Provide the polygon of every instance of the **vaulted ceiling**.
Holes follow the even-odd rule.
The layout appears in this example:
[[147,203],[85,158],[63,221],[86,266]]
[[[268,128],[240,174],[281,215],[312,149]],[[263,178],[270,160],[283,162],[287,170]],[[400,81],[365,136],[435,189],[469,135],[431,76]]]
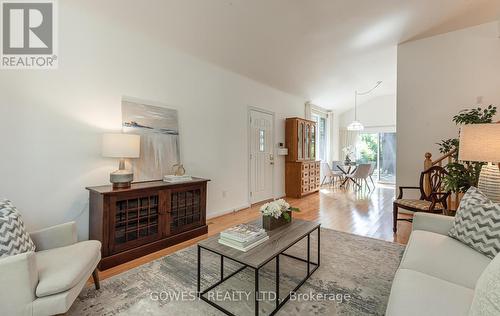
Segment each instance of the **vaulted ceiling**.
[[340,111],[352,107],[354,90],[370,89],[380,79],[384,83],[371,97],[396,93],[396,64],[398,43],[498,19],[500,15],[500,0],[165,0],[121,0],[115,9],[110,8],[117,3],[98,1],[99,6],[110,6],[108,12],[115,12],[109,19],[119,19],[151,36],[189,54],[281,90],[307,99],[318,105]]

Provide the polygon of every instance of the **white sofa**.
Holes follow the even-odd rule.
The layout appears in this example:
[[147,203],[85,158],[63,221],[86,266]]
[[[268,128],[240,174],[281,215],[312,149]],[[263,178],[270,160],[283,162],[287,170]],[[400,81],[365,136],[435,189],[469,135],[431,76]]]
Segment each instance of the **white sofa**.
[[11,256],[0,259],[0,315],[50,315],[66,313],[88,280],[89,276],[93,274],[98,288],[98,277],[96,267],[101,259],[101,242],[93,240],[77,242],[76,226],[74,222],[55,226],[29,234],[36,246],[36,252],[29,252]]
[[447,235],[453,224],[453,218],[447,216],[423,213],[416,213],[413,222],[413,229],[401,262],[394,279],[386,312],[388,316],[434,315],[438,316],[451,315],[457,316],[468,315],[474,298],[476,283],[483,272],[492,260],[487,257]]

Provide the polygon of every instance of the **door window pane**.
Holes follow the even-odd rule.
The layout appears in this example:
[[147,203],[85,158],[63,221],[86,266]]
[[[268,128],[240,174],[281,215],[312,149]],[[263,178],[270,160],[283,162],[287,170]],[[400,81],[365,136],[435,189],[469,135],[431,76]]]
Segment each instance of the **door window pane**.
[[264,152],[265,150],[265,131],[261,129],[259,131],[259,150],[260,152]]

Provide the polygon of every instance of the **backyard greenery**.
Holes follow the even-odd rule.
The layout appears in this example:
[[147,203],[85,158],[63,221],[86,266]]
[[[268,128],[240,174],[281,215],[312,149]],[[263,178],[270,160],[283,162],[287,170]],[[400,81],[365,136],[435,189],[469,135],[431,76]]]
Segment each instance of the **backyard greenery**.
[[377,134],[362,134],[361,137],[362,145],[360,151],[361,158],[361,162],[366,163],[372,162],[376,162],[377,160],[378,146]]

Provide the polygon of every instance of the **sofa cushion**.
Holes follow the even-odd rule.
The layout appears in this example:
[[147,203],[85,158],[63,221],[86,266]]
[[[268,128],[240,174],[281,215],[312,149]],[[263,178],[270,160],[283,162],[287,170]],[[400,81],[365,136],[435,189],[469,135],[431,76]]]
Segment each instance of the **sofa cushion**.
[[0,258],[23,253],[31,251],[35,251],[35,245],[26,230],[20,214],[11,201],[4,199],[0,199]]
[[500,204],[493,202],[476,188],[471,186],[462,199],[456,214],[454,224],[449,233],[450,236],[462,242],[472,248],[484,254],[492,259],[500,252]]
[[474,290],[416,271],[404,269],[399,269],[396,273],[393,283],[389,300],[386,312],[386,316],[399,316],[403,315],[408,316],[422,316],[420,315],[432,316],[455,315],[453,316],[467,315],[473,298]]
[[411,234],[399,268],[410,269],[417,271],[463,286],[474,289],[477,281],[484,270],[491,260],[487,257],[456,240],[447,236],[431,232],[419,230],[415,230]]
[[473,300],[470,312],[470,316],[489,316],[500,315],[500,255],[497,255],[487,267],[479,279],[477,283]]
[[39,281],[36,291],[36,297],[42,297],[66,291],[78,284],[83,278],[87,278],[96,266],[100,259],[100,251],[101,245],[99,241],[91,240],[77,243],[70,246],[55,248],[38,252],[36,254],[37,267],[39,276]]

